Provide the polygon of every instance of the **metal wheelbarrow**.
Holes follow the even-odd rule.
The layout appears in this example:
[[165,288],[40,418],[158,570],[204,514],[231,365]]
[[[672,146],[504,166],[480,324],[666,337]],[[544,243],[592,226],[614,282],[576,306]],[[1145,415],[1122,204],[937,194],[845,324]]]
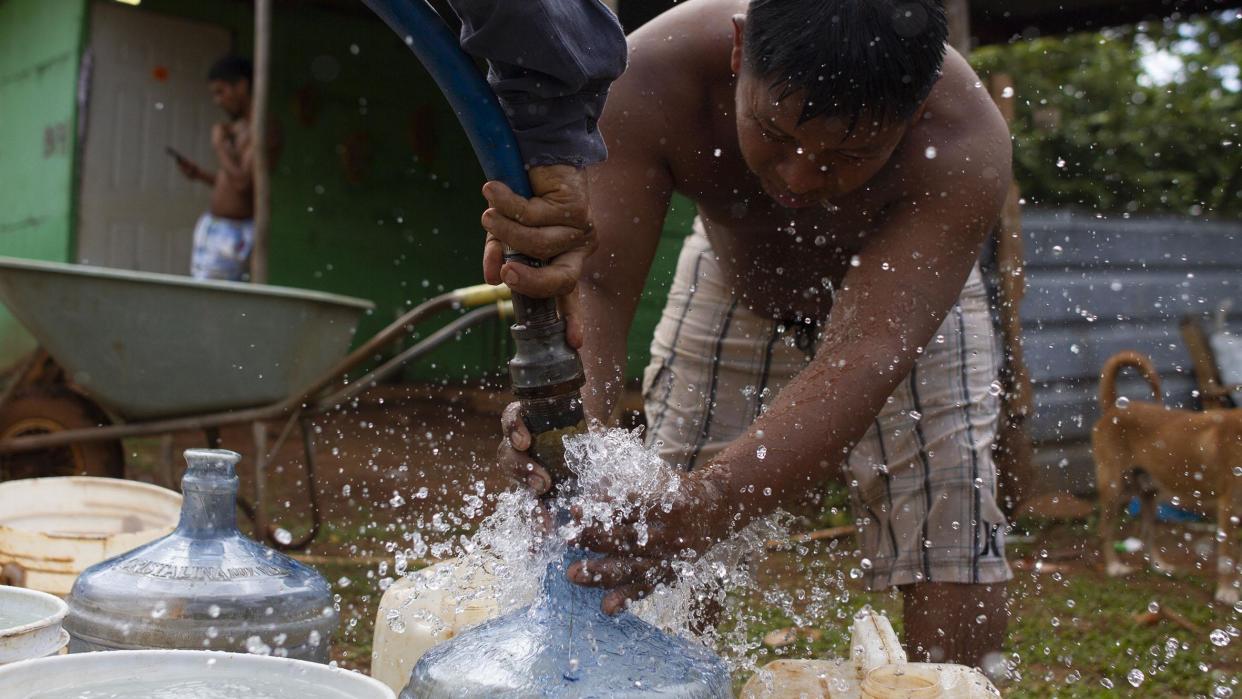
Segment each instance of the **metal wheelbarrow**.
[[[305,290],[0,257],[0,299],[36,339],[40,347],[17,367],[0,393],[0,479],[74,474],[124,476],[120,439],[203,430],[211,447],[217,445],[221,426],[251,423],[256,455],[254,504],[239,503],[273,545],[286,549],[303,547],[315,537],[321,522],[316,492],[312,417],[336,408],[470,327],[511,315],[508,288],[481,285],[448,292],[416,306],[347,355],[360,317],[374,306],[365,300]],[[302,537],[277,536],[266,515],[265,492],[267,464],[296,427],[301,427],[312,524]],[[354,381],[346,381],[349,373],[434,313],[474,308]],[[270,449],[264,421],[284,418],[284,427]]]

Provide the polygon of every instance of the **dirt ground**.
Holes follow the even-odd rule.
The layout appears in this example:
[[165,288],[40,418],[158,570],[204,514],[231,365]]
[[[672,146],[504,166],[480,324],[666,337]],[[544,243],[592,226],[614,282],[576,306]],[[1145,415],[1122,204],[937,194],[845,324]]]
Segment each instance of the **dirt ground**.
[[[1210,524],[1163,526],[1160,541],[1181,571],[1171,578],[1144,571],[1120,580],[1102,575],[1093,518],[1080,507],[1070,509],[1080,519],[1022,519],[1015,523],[1008,552],[1016,577],[1011,585],[1010,636],[1005,652],[1017,671],[1004,689],[1009,697],[1093,697],[1098,696],[1203,697],[1242,696],[1237,686],[1242,673],[1242,611],[1211,604],[1208,551],[1214,531]],[[367,670],[382,578],[393,576],[393,552],[408,545],[404,535],[417,529],[427,536],[434,513],[459,510],[462,496],[481,482],[488,493],[504,488],[504,480],[490,468],[498,433],[498,414],[509,397],[502,392],[444,387],[384,387],[316,424],[317,487],[325,524],[302,556],[330,579],[340,596],[343,625],[333,643],[336,661],[355,669]],[[865,604],[890,612],[900,628],[900,604],[896,595],[866,593],[849,573],[859,564],[852,539],[817,543],[804,552],[773,553],[759,565],[762,592],[740,602],[758,666],[777,657],[847,656],[850,615]],[[273,460],[268,492],[273,521],[298,537],[310,523],[300,438],[295,434]],[[770,630],[792,626],[794,622],[771,601],[796,599],[810,577],[840,580],[833,604],[819,607],[802,622],[823,634],[779,648],[767,648],[757,641]],[[159,440],[133,440],[126,443],[129,477],[161,482]],[[253,447],[248,427],[223,430],[223,446],[243,453],[243,493],[253,493]],[[175,451],[205,444],[201,434],[183,434],[174,439]],[[451,525],[450,534],[469,531],[469,521]],[[270,439],[275,439],[282,425],[269,425]]]

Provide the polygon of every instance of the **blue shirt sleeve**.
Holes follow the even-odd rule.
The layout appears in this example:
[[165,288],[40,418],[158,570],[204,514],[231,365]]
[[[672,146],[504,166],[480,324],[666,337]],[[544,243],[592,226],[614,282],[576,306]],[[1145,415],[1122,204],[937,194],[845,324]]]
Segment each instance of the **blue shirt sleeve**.
[[569,164],[580,166],[604,160],[607,151],[597,125],[611,84],[626,67],[626,45],[623,30],[613,13],[598,0],[448,0],[462,21],[461,44],[466,51],[489,62],[488,79],[509,119],[527,165]]

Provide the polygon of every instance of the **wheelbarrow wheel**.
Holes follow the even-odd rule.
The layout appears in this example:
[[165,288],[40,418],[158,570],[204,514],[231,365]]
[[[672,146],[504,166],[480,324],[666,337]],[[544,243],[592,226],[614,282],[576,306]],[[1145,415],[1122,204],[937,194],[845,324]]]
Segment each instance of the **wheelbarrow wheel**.
[[[55,433],[68,430],[94,427],[111,423],[101,410],[84,398],[70,391],[44,388],[33,388],[17,392],[0,412],[0,441],[16,437]],[[79,443],[45,450],[0,454],[0,481],[23,478],[79,475],[120,478],[124,476],[124,457],[120,442],[115,440]]]

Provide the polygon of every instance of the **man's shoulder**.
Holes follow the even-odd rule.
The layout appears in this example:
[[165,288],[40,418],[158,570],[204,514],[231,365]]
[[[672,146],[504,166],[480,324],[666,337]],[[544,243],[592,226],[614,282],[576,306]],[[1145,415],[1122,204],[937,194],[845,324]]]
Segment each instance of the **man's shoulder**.
[[741,7],[743,11],[746,3],[739,0],[692,0],[678,4],[628,35],[630,70],[643,73],[649,77],[659,77],[661,83],[692,82],[704,90],[707,83],[729,74],[729,55],[732,45],[732,27],[731,18]]

